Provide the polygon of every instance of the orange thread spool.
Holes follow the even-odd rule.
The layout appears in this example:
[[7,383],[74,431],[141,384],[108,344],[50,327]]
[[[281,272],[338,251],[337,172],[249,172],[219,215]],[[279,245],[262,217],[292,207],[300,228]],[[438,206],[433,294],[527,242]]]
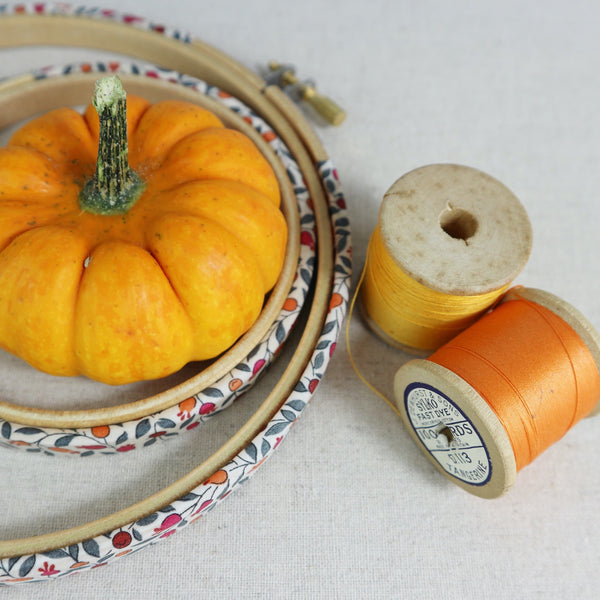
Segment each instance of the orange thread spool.
[[524,288],[516,288],[508,293],[498,307],[439,349],[426,360],[412,360],[398,370],[395,380],[396,402],[402,418],[414,438],[436,466],[459,485],[470,492],[483,497],[498,497],[514,483],[516,473],[562,437],[581,419],[597,411],[600,397],[600,339],[586,319],[570,305],[548,293]]
[[502,423],[511,441],[518,470],[530,463],[542,452],[562,437],[577,422],[592,411],[600,394],[600,379],[593,357],[581,339],[569,325],[545,307],[526,300],[504,302],[490,318],[483,320],[480,326],[469,329],[432,355],[429,360],[447,368],[461,377],[482,395]]

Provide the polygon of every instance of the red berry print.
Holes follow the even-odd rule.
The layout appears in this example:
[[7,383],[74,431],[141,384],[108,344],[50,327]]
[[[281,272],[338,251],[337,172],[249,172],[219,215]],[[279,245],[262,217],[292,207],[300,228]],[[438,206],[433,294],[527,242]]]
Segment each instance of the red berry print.
[[259,359],[254,365],[252,373],[252,377],[256,376],[257,373],[262,369],[265,364],[266,361],[263,359]]
[[214,403],[210,402],[204,402],[200,408],[199,413],[202,415],[207,415],[211,413],[216,409],[216,405]]
[[122,549],[128,547],[132,541],[132,537],[131,534],[125,531],[120,531],[113,537],[112,542],[113,546],[118,549]]
[[120,452],[127,452],[135,449],[135,446],[132,444],[128,444],[117,448],[117,451]]
[[312,250],[314,251],[316,247],[316,244],[314,236],[309,232],[304,230],[301,234],[301,243],[302,245],[307,246]]
[[154,531],[156,533],[167,532],[160,536],[162,538],[167,537],[175,533],[176,530],[166,531],[178,524],[182,519],[179,514],[173,513],[164,519],[159,528],[155,528]]

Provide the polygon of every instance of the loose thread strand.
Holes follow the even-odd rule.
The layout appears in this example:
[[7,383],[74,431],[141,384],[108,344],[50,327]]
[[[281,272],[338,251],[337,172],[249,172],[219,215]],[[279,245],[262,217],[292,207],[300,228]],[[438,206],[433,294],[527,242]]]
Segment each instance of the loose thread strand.
[[373,385],[363,376],[358,367],[352,354],[350,338],[350,324],[354,310],[355,304],[359,295],[366,271],[369,257],[369,248],[367,248],[367,253],[366,260],[350,304],[345,326],[345,337],[347,353],[352,367],[360,381],[375,394],[385,402],[400,417],[400,413],[395,404],[382,392]]

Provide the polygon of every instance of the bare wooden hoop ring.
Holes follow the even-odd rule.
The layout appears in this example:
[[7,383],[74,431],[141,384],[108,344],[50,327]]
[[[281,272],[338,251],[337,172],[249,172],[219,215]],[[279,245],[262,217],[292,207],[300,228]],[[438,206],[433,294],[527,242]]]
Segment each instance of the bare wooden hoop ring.
[[[318,238],[317,276],[311,305],[302,337],[283,375],[261,407],[234,436],[211,457],[175,483],[143,501],[99,520],[55,533],[16,540],[0,542],[0,558],[7,559],[10,564],[9,578],[0,583],[34,578],[18,578],[18,573],[35,573],[36,553],[54,551],[54,555],[65,554],[75,545],[84,549],[110,538],[118,529],[145,517],[151,518],[154,512],[172,502],[182,502],[208,478],[222,470],[250,449],[255,453],[255,441],[261,440],[277,427],[277,445],[302,411],[301,401],[294,399],[294,394],[304,393],[309,400],[314,392],[313,382],[318,382],[326,368],[329,356],[324,355],[324,349],[329,348],[330,355],[336,342],[325,344],[325,338],[337,337],[347,307],[350,263],[347,222],[340,197],[334,207],[335,193],[324,188],[325,181],[332,168],[327,155],[300,112],[282,93],[275,89],[262,91],[255,87],[247,96],[239,94],[251,106],[262,114],[283,139],[300,165],[313,198]],[[225,80],[234,80],[232,87],[224,86],[217,73],[201,73],[202,69],[194,69],[194,75],[209,80],[235,94],[238,86],[251,86],[252,75],[216,51],[212,57],[214,68],[225,73]],[[35,18],[26,29],[19,28],[18,42],[2,36],[5,28],[0,18],[0,40],[9,45],[15,43],[58,43],[36,37],[40,22]],[[91,45],[84,26],[68,42],[64,34],[71,27],[70,19],[51,18],[61,22],[59,40],[72,45]],[[253,468],[253,473],[274,449],[276,445],[269,447]],[[80,563],[71,572],[92,567],[93,563]],[[293,419],[282,413],[284,406],[295,411]],[[157,539],[156,535],[142,541],[146,546]],[[111,49],[124,52],[123,48],[111,44]],[[225,498],[235,486],[231,486],[220,498]],[[161,53],[160,62],[164,65],[167,57]],[[167,529],[184,525],[182,520]],[[180,64],[179,71],[192,72]],[[156,51],[153,40],[148,39],[149,45]],[[200,58],[192,55],[192,66]],[[204,509],[204,504],[194,515],[200,515]],[[173,58],[170,68],[178,68]],[[337,213],[330,219],[329,211]],[[111,560],[123,554],[111,555]]]
[[[90,18],[84,13],[80,16],[71,16],[57,12],[57,14],[7,14],[0,17],[0,48],[35,45],[42,45],[95,48],[123,54],[202,79],[230,93],[251,107],[271,125],[292,149],[300,143],[314,162],[327,160],[328,156],[320,141],[297,106],[276,86],[267,86],[262,78],[215,48],[193,38],[186,43],[155,32],[129,25],[118,21],[99,18]],[[288,130],[294,131],[295,140],[291,145],[292,135]]]
[[[282,196],[282,208],[288,224],[288,243],[282,272],[258,319],[249,331],[225,353],[198,374],[178,385],[158,394],[136,401],[114,406],[80,410],[57,410],[18,405],[0,399],[0,417],[8,421],[39,427],[74,428],[108,425],[141,418],[177,404],[205,388],[231,370],[248,355],[265,334],[281,310],[296,275],[300,241],[298,212],[293,189],[282,165],[272,150],[252,126],[217,102],[186,87],[147,77],[120,74],[120,78],[128,92],[142,96],[153,102],[173,98],[197,103],[217,114],[227,126],[241,131],[257,145],[276,173]],[[99,73],[86,73],[60,78],[36,79],[33,75],[0,83],[0,129],[39,113],[62,106],[86,104]]]

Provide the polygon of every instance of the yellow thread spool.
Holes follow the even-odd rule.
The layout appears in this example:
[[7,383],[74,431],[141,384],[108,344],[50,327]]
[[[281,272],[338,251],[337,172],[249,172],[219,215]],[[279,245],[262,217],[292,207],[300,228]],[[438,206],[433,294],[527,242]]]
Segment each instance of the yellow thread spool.
[[429,354],[466,328],[495,303],[526,264],[531,250],[532,230],[527,213],[515,195],[499,181],[476,169],[454,164],[436,164],[415,169],[397,180],[385,194],[380,210],[379,222],[371,238],[360,295],[361,312],[372,330],[387,343],[420,355]]

